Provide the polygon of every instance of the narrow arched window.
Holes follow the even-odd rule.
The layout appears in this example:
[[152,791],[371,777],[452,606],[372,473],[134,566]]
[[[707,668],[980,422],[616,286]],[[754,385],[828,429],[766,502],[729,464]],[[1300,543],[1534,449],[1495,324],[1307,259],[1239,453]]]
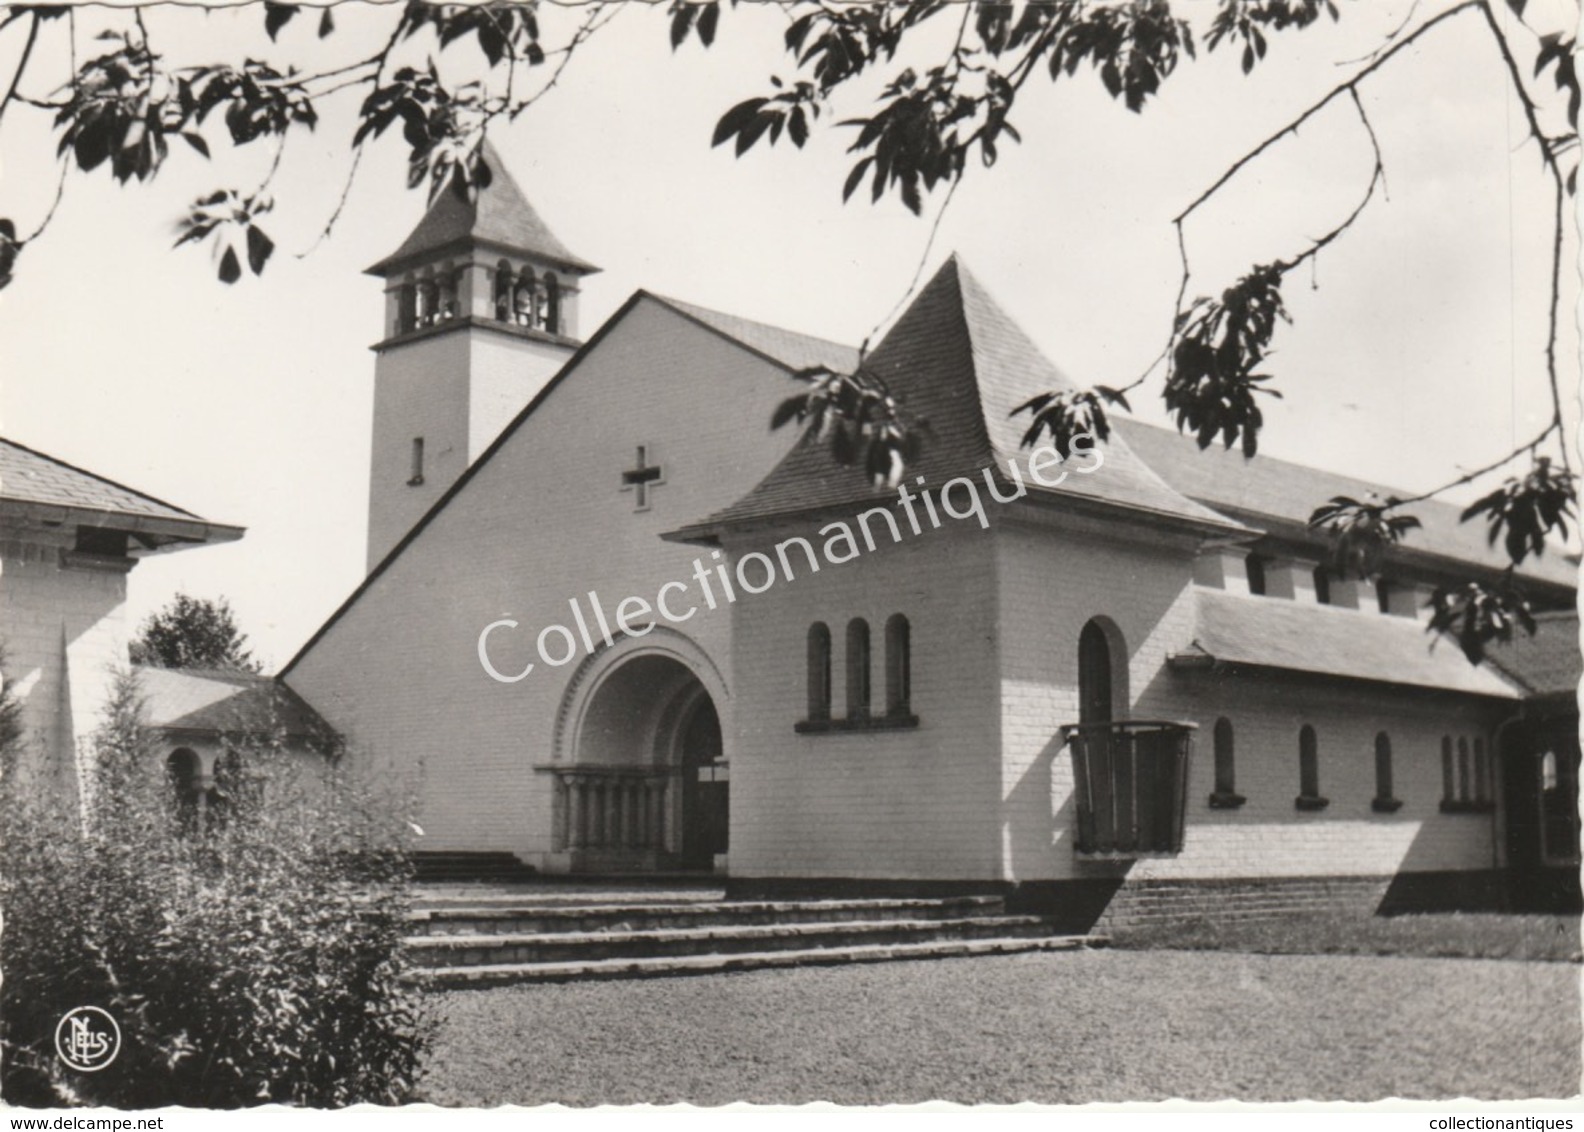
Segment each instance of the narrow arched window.
[[1322,809],[1328,801],[1320,795],[1317,737],[1314,727],[1306,724],[1300,729],[1299,742],[1300,792],[1296,804],[1299,809]]
[[1079,641],[1079,711],[1081,724],[1109,722],[1114,719],[1113,674],[1110,644],[1103,628],[1097,621],[1091,620],[1082,629]]
[[1470,782],[1470,762],[1468,742],[1466,738],[1460,736],[1457,741],[1458,800],[1465,803],[1471,799]]
[[1330,574],[1325,566],[1316,566],[1313,572],[1313,582],[1317,603],[1331,605]]
[[1400,807],[1400,803],[1395,799],[1394,790],[1391,743],[1387,733],[1381,732],[1376,735],[1374,743],[1375,777],[1376,786],[1373,807],[1378,811],[1390,812]]
[[545,312],[543,327],[549,334],[562,334],[561,321],[561,288],[556,275],[547,272],[544,278]]
[[437,300],[436,321],[448,321],[457,317],[460,274],[459,270],[445,270],[437,278]]
[[179,748],[171,752],[167,759],[166,768],[175,818],[179,831],[185,834],[193,832],[197,827],[200,804],[198,784],[202,772],[198,757],[191,749]]
[[899,613],[891,616],[886,623],[886,678],[887,712],[889,716],[906,716],[910,714],[910,624],[905,615]]
[[536,287],[533,271],[525,266],[515,283],[513,293],[513,319],[516,325],[527,327],[533,326],[536,307]]
[[1267,591],[1267,584],[1265,566],[1265,561],[1261,556],[1250,554],[1246,560],[1246,574],[1250,593],[1256,595],[1265,595]]
[[870,632],[867,620],[856,618],[848,622],[846,638],[846,713],[849,720],[860,720],[868,717],[870,705]]
[[830,717],[832,689],[831,672],[831,635],[828,626],[822,622],[815,622],[809,629],[807,639],[807,682],[808,720],[826,722]]
[[1244,799],[1236,793],[1236,785],[1233,724],[1226,717],[1216,719],[1213,730],[1214,768],[1214,791],[1210,799],[1210,805],[1214,808],[1231,808],[1242,804]]
[[507,322],[512,321],[513,309],[513,273],[509,262],[503,259],[497,263],[494,277],[492,295],[495,317],[498,321]]
[[436,321],[438,302],[438,288],[432,276],[426,276],[417,283],[417,322],[419,326],[430,326]]
[[417,287],[410,279],[399,286],[397,304],[397,333],[407,333],[417,326]]
[[1378,611],[1384,614],[1390,612],[1391,598],[1391,585],[1384,577],[1376,582],[1375,588]]
[[1474,770],[1474,787],[1476,801],[1483,803],[1490,798],[1490,770],[1483,738],[1476,737],[1473,742]]
[[1442,780],[1443,790],[1442,799],[1443,803],[1455,801],[1456,797],[1455,788],[1453,746],[1451,736],[1444,736],[1442,742]]

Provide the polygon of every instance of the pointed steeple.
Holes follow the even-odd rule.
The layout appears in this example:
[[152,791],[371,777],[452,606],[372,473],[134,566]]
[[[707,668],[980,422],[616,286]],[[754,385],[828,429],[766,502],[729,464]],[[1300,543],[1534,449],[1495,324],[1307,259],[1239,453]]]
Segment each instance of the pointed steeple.
[[453,191],[443,191],[405,241],[395,251],[367,269],[369,274],[386,277],[440,256],[477,248],[521,256],[575,274],[592,274],[600,269],[570,252],[541,218],[507,168],[497,149],[487,139],[483,144],[483,158],[491,173],[491,181],[469,202]]

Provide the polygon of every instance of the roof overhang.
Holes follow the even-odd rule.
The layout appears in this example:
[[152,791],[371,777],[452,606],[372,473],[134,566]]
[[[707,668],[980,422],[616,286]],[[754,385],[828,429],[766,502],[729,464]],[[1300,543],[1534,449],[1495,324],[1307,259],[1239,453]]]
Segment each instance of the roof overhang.
[[246,528],[210,522],[196,518],[188,520],[171,517],[150,516],[57,504],[0,498],[0,520],[45,528],[92,527],[124,532],[136,539],[142,553],[152,553],[189,546],[236,541],[243,537]]

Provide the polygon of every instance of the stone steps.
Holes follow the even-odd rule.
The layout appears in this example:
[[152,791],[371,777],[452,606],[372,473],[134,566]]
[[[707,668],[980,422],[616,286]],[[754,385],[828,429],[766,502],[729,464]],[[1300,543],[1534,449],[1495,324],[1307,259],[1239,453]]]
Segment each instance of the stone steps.
[[576,962],[618,958],[652,958],[926,942],[930,941],[1050,936],[1047,922],[1036,916],[988,916],[946,919],[813,922],[634,931],[559,932],[506,936],[421,936],[407,939],[408,953],[419,966],[440,967]]
[[914,942],[646,958],[622,958],[552,963],[483,965],[420,969],[409,976],[424,985],[456,989],[581,980],[659,977],[721,973],[776,968],[884,961],[959,958],[1039,951],[1065,951],[1106,945],[1103,937],[1043,936]]
[[410,918],[405,950],[413,966],[409,977],[428,985],[447,987],[495,986],[509,983],[717,972],[763,967],[971,955],[1084,946],[1084,938],[1059,935],[1049,917],[1007,914],[1000,895],[967,895],[932,898],[875,898],[729,901],[670,891],[646,900],[634,892],[612,893],[592,886],[582,892],[548,892],[535,888],[468,901],[465,893],[431,894]]
[[410,921],[413,934],[428,936],[479,935],[507,936],[555,932],[643,931],[647,930],[884,920],[888,919],[939,920],[998,914],[1004,909],[1001,897],[971,896],[931,899],[867,899],[799,901],[650,900],[636,897],[612,901],[600,896],[542,898],[475,902],[423,908],[413,913]]

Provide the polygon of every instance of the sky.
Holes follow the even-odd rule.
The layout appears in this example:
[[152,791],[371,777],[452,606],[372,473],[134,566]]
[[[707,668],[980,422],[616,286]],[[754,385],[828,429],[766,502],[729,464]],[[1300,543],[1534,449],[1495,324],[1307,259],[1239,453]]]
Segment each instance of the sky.
[[[669,49],[664,11],[630,2],[576,53],[552,90],[492,139],[541,215],[573,253],[604,268],[583,285],[581,327],[588,336],[638,288],[854,344],[879,331],[914,281],[954,251],[1059,367],[1077,383],[1125,384],[1146,368],[1167,340],[1179,276],[1173,217],[1234,161],[1353,73],[1411,9],[1395,3],[1347,6],[1343,21],[1273,38],[1268,60],[1247,78],[1225,50],[1185,65],[1141,115],[1128,112],[1089,77],[1027,85],[1012,118],[1023,136],[991,169],[971,168],[930,242],[939,195],[916,218],[895,201],[841,203],[850,129],[818,129],[805,150],[759,147],[741,159],[708,144],[719,114],[793,69],[779,45],[786,18],[776,6],[745,4],[724,14],[715,47]],[[19,259],[15,283],[0,293],[0,433],[248,533],[241,542],[149,558],[129,576],[129,615],[135,623],[179,593],[228,598],[265,664],[280,667],[362,580],[375,342],[383,319],[380,283],[362,270],[396,247],[423,214],[423,194],[405,189],[405,148],[394,136],[365,155],[334,233],[315,244],[342,188],[360,89],[323,104],[318,129],[292,137],[274,185],[276,256],[262,278],[220,285],[208,249],[171,249],[183,203],[215,188],[254,184],[269,156],[215,143],[213,163],[181,150],[148,185],[116,186],[104,172],[72,174],[49,228]],[[1545,374],[1551,195],[1489,31],[1476,15],[1452,19],[1369,78],[1362,92],[1384,155],[1388,191],[1286,288],[1293,324],[1279,332],[1271,365],[1284,399],[1267,402],[1263,452],[1407,489],[1425,490],[1498,456],[1543,425],[1551,410]],[[1214,293],[1250,264],[1293,254],[1355,207],[1371,170],[1369,139],[1345,103],[1270,149],[1187,222],[1193,294]],[[313,71],[363,56],[389,32],[394,8],[348,2],[336,6],[337,35],[318,43],[312,18],[294,21],[271,46],[258,5],[226,11],[160,5],[145,13],[150,36],[172,64],[253,56]],[[49,114],[18,106],[0,123],[0,212],[28,231],[48,208],[57,177]],[[1561,344],[1570,433],[1576,445],[1578,251],[1570,223]],[[37,56],[55,70],[24,82],[25,93],[44,98],[68,70],[64,20],[41,37]],[[1566,3],[1531,0],[1529,23],[1546,32],[1578,18]],[[1133,401],[1137,415],[1163,422],[1158,376]],[[101,21],[128,23],[126,15],[83,12],[77,22],[81,54]],[[547,11],[546,40],[566,36],[582,11]],[[0,35],[0,78],[8,78],[21,43],[14,30]],[[1534,56],[1531,32],[1510,30],[1521,65]],[[441,63],[462,78],[474,57],[454,48]],[[863,112],[860,90],[831,119]],[[1449,5],[1420,4],[1415,23]]]

